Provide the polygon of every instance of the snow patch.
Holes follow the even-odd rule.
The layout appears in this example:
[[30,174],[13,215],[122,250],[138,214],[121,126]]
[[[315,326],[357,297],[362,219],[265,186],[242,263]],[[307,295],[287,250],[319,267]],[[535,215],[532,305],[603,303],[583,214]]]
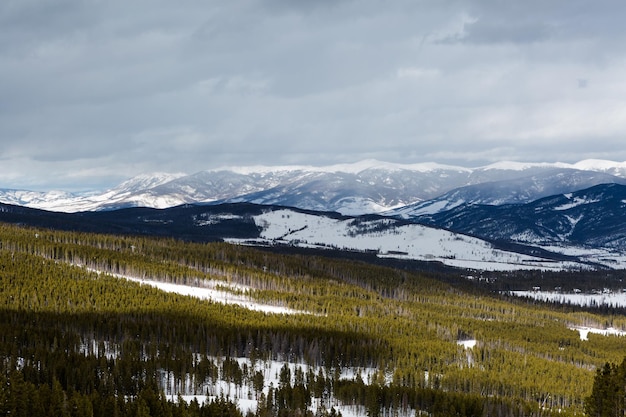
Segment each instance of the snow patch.
[[542,301],[555,302],[566,304],[571,304],[583,306],[599,306],[603,305],[621,307],[626,307],[626,292],[612,292],[604,291],[597,293],[590,294],[582,293],[566,293],[546,291],[510,291],[509,294],[521,297],[527,297]]
[[561,211],[568,210],[575,207],[583,205],[596,203],[602,201],[599,199],[586,199],[580,198],[576,197],[578,198],[574,198],[574,200],[570,202],[554,208],[555,211]]
[[194,297],[224,304],[232,304],[240,306],[250,310],[258,311],[266,313],[290,315],[293,314],[310,314],[310,313],[295,310],[284,307],[261,304],[248,297],[231,293],[231,292],[219,290],[214,288],[204,288],[192,286],[140,279],[127,277],[126,279],[137,282],[143,285],[148,285],[159,289],[163,291],[188,296]]
[[[218,399],[220,395],[236,403],[237,407],[245,414],[249,412],[255,413],[258,406],[258,397],[251,381],[244,378],[240,385],[220,379],[213,381],[193,381],[188,375],[182,387],[177,382],[172,373],[164,373],[162,383],[165,387],[165,395],[173,401],[177,401],[179,392],[183,401],[190,402],[195,399],[200,403]],[[290,370],[291,378],[290,384],[294,384],[296,371],[302,371],[306,376],[311,370],[315,376],[321,372],[327,379],[332,376],[328,373],[336,371],[322,367],[312,367],[303,363],[269,360],[270,361],[261,360],[253,362],[246,358],[233,358],[241,367],[246,366],[252,374],[259,372],[263,375],[263,389],[259,392],[267,396],[270,386],[277,388],[281,385],[280,376],[282,368],[286,366]],[[309,409],[314,415],[323,408],[329,410],[333,407],[345,417],[361,417],[366,415],[366,409],[361,406],[346,405],[338,400],[331,393],[322,399],[312,397]],[[340,380],[354,380],[359,378],[366,383],[370,383],[378,377],[379,371],[375,368],[361,368],[348,367],[338,369]],[[400,411],[398,417],[412,417],[416,415],[415,410],[410,409],[405,412]],[[227,358],[207,358],[219,363]],[[388,384],[392,381],[390,375],[386,375],[384,383]],[[204,394],[196,394],[200,391]]]
[[561,163],[539,163],[527,162],[505,161],[501,161],[479,168],[482,170],[502,170],[519,171],[523,171],[532,168],[539,167],[546,168],[553,167],[564,168],[568,168],[571,166],[569,164]]
[[435,199],[408,206],[395,210],[395,213],[405,219],[419,216],[436,214],[448,210],[450,210],[465,203],[465,201],[460,199],[455,201],[445,200],[437,200]]
[[477,340],[471,339],[473,340],[461,340],[457,341],[457,343],[460,347],[461,346],[466,349],[473,349],[477,344]]
[[196,226],[205,226],[218,224],[224,221],[241,219],[242,216],[229,213],[218,214],[206,213],[201,213],[203,214],[193,216],[193,221]]
[[[156,288],[162,291],[188,296],[219,303],[237,305],[247,309],[267,313],[288,315],[297,314],[312,314],[307,312],[290,309],[290,308],[259,303],[254,301],[251,297],[244,295],[253,291],[251,287],[214,280],[206,280],[202,281],[203,286],[193,286],[132,277],[126,275],[107,273],[109,275],[146,285]],[[103,271],[91,270],[100,274]]]
[[431,162],[411,164],[404,164],[385,162],[374,159],[369,159],[352,163],[323,166],[299,165],[273,166],[265,166],[261,165],[253,166],[231,166],[219,168],[208,172],[225,171],[229,171],[244,175],[259,174],[266,174],[276,172],[292,172],[303,171],[329,173],[339,173],[358,174],[364,171],[374,169],[393,171],[399,171],[403,170],[421,172],[432,172],[438,170],[452,170],[460,172],[471,172],[471,169],[458,166],[453,166]]
[[607,328],[603,329],[602,328],[586,327],[570,327],[571,330],[579,331],[580,339],[587,342],[589,333],[604,335],[602,336],[607,336],[611,335],[616,336],[626,336],[626,331],[617,329],[612,327]]

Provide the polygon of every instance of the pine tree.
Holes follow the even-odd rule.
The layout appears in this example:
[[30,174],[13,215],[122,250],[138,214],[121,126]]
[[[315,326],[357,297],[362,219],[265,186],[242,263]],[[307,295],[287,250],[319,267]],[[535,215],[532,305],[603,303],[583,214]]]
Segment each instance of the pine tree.
[[607,363],[602,368],[597,370],[593,385],[592,392],[585,402],[585,411],[588,416],[593,417],[623,417],[626,413],[626,357],[620,366]]

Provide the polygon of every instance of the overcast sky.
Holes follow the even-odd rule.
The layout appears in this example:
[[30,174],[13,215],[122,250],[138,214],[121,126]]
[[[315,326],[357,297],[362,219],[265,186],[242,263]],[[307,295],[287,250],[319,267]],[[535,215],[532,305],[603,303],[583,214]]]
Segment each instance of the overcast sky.
[[393,0],[219,0],[1,0],[0,9],[0,188],[87,190],[105,188],[137,174],[157,171],[190,173],[223,166],[292,164],[327,165],[373,158],[389,162],[410,163],[431,161],[472,167],[500,160],[543,162],[572,162],[592,158],[626,161],[626,3],[621,0],[608,1],[568,0]]

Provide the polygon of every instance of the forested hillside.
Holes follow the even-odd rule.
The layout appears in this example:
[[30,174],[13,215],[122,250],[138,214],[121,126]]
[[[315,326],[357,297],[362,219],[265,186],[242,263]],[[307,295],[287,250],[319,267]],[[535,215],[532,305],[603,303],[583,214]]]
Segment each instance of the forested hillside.
[[[620,363],[626,350],[626,338],[591,335],[584,341],[573,327],[583,325],[626,328],[626,316],[604,315],[500,298],[467,286],[455,286],[415,272],[316,256],[278,254],[222,243],[198,244],[166,239],[88,234],[0,225],[0,413],[4,415],[144,416],[256,415],[260,416],[336,414],[342,405],[354,405],[364,415],[410,414],[415,410],[439,415],[512,416],[535,415],[572,415],[583,412],[585,398],[591,394],[595,371],[607,362]],[[301,314],[272,314],[165,292],[118,277],[119,275],[203,287],[214,281],[224,282],[223,289],[265,304],[287,307]],[[298,364],[295,372],[280,371],[280,383],[267,385],[268,376],[257,370],[256,365],[273,362]],[[243,410],[236,398],[248,397],[258,406],[253,410]],[[235,388],[230,393],[210,389],[225,380]],[[359,372],[346,376],[345,370],[374,369],[372,376],[364,379]],[[180,396],[201,395],[207,402],[184,401]],[[242,387],[254,387],[242,395]]]

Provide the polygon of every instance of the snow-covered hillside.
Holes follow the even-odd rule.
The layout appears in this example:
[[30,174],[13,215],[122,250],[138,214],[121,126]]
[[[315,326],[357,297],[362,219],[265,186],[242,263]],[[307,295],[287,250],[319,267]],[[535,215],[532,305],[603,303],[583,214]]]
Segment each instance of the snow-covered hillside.
[[490,205],[480,204],[463,204],[444,212],[423,215],[416,219],[421,223],[443,228],[493,241],[506,241],[546,248],[551,251],[570,256],[587,257],[610,268],[614,265],[622,265],[626,246],[626,186],[618,184],[602,184],[571,193],[550,196],[525,204]]
[[525,204],[542,198],[560,194],[570,193],[598,185],[611,183],[626,184],[626,178],[618,177],[603,172],[576,170],[569,168],[555,168],[519,178],[479,183],[458,188],[445,193],[433,199],[412,204],[386,212],[389,215],[396,215],[405,218],[414,218],[419,216],[435,214],[453,209],[464,204],[473,205],[479,204],[486,205]]
[[149,192],[160,185],[168,183],[186,175],[184,174],[152,173],[140,175],[126,181],[114,188],[103,192],[91,192],[83,194],[76,194],[59,191],[41,192],[5,189],[0,191],[0,202],[45,210],[68,212],[90,211],[128,206],[163,208],[175,206],[185,202],[175,196],[166,194],[158,195]]
[[[303,213],[287,209],[264,212],[254,217],[255,223],[262,228],[261,235],[254,243],[261,244],[284,244],[304,247],[331,248],[373,252],[379,256],[426,261],[439,261],[447,265],[480,270],[559,269],[578,268],[582,266],[573,262],[556,262],[541,258],[497,249],[485,241],[439,229],[382,218],[370,219],[339,219]],[[251,244],[251,239],[228,239],[234,243]]]

